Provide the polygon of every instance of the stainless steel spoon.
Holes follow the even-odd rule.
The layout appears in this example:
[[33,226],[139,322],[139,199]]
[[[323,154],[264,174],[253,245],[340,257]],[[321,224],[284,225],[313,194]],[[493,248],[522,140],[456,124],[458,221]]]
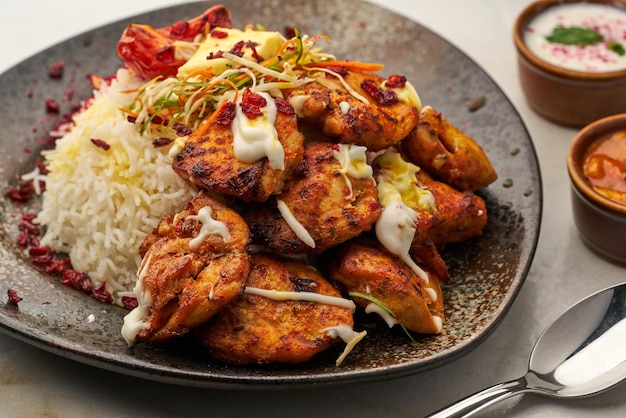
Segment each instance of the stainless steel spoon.
[[570,398],[591,396],[614,387],[626,378],[626,282],[592,294],[571,307],[559,317],[541,334],[532,351],[527,374],[518,379],[492,386],[430,415],[431,418],[467,417],[500,401],[521,393],[535,393],[558,398]]

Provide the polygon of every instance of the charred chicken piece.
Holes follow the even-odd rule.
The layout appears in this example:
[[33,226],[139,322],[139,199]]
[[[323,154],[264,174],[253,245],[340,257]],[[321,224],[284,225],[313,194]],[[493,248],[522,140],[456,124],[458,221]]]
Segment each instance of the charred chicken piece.
[[434,179],[424,171],[420,171],[419,176],[421,184],[433,194],[437,207],[437,221],[426,230],[426,235],[438,246],[450,243],[456,243],[481,236],[488,219],[485,201],[476,193],[469,191],[459,191],[447,184]]
[[[226,363],[236,365],[282,363],[288,364],[305,362],[318,353],[328,348],[338,340],[330,330],[336,326],[352,329],[353,323],[352,308],[332,304],[324,301],[298,300],[298,294],[309,294],[329,296],[348,304],[349,300],[341,299],[340,293],[314,269],[301,260],[287,259],[267,253],[256,253],[251,255],[251,269],[244,295],[230,304],[210,321],[197,330],[197,335],[202,343],[215,358]],[[281,292],[293,292],[289,295],[280,298]],[[278,299],[271,299],[272,295],[278,295]],[[269,292],[267,296],[262,295],[263,291]],[[260,290],[255,293],[249,289]]]
[[475,191],[487,186],[497,179],[497,174],[485,152],[475,140],[461,131],[430,106],[426,106],[421,111],[419,124],[399,145],[402,153],[406,159],[428,171],[435,177],[456,188],[463,191]]
[[[386,305],[395,315],[395,319],[406,328],[419,334],[441,334],[444,319],[443,304],[443,299],[438,277],[429,272],[427,282],[419,277],[411,268],[398,258],[372,243],[359,242],[352,240],[341,245],[333,255],[333,260],[330,266],[329,279],[343,284],[349,292],[357,292],[372,297]],[[363,298],[354,297],[355,303],[367,310],[371,302]]]
[[371,151],[378,151],[395,144],[406,137],[418,123],[418,112],[413,104],[391,99],[386,103],[379,103],[376,98],[363,89],[362,85],[370,85],[385,91],[389,91],[380,87],[386,79],[372,73],[349,71],[341,71],[341,76],[354,92],[366,99],[369,103],[364,102],[352,94],[336,76],[329,74],[322,74],[315,81],[287,92],[285,97],[292,103],[301,103],[295,106],[302,120],[320,130],[322,134],[339,143],[363,145]]
[[249,272],[249,257],[246,250],[249,240],[248,227],[238,214],[209,197],[205,192],[201,191],[187,205],[183,211],[173,216],[165,216],[153,233],[147,237],[141,248],[143,258],[135,290],[139,305],[125,317],[122,333],[129,344],[145,341],[158,341],[180,336],[209,319],[231,301],[240,295]]
[[228,107],[237,106],[230,102],[226,102],[207,120],[207,126],[199,128],[189,137],[184,148],[173,160],[173,169],[178,175],[192,183],[211,191],[235,197],[245,201],[265,201],[272,195],[280,192],[286,179],[301,160],[304,152],[304,137],[298,129],[297,118],[291,106],[285,102],[276,113],[275,126],[278,140],[284,151],[284,167],[273,169],[267,156],[252,162],[241,161],[234,152],[234,137],[232,127],[233,119],[228,120],[227,115],[231,113]]
[[[363,232],[369,230],[380,215],[382,208],[377,199],[377,191],[371,174],[366,174],[369,167],[364,160],[357,162],[347,162],[342,166],[340,159],[348,153],[351,146],[322,142],[312,142],[307,144],[303,161],[294,171],[290,179],[286,183],[280,195],[261,205],[247,204],[237,209],[248,223],[254,242],[264,245],[275,251],[283,253],[320,253]],[[361,175],[348,170],[347,165],[359,166],[356,171],[363,170]],[[296,227],[288,218],[292,218],[301,228]],[[303,233],[297,233],[298,229]]]

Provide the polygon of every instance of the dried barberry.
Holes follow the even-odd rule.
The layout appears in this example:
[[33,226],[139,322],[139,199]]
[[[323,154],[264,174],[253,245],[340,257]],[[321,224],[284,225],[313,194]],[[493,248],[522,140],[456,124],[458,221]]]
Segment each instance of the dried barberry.
[[245,46],[245,42],[243,41],[239,41],[231,48],[229,52],[234,55],[241,57],[244,55],[243,50],[243,49]]
[[91,280],[87,274],[78,272],[72,269],[69,269],[64,272],[61,281],[62,284],[85,293],[91,293],[92,288],[92,284]]
[[191,128],[183,124],[179,123],[175,123],[173,126],[174,131],[176,132],[177,136],[181,137],[190,135],[192,132]]
[[406,84],[407,80],[405,76],[401,75],[392,75],[387,78],[387,79],[385,83],[387,87],[392,88],[404,88]]
[[295,114],[295,110],[291,104],[286,100],[281,98],[275,98],[275,103],[278,111],[282,113],[290,116]]
[[17,293],[14,289],[10,288],[7,291],[8,300],[7,303],[9,305],[15,306],[17,307],[19,302],[23,300]]
[[228,126],[232,122],[235,117],[236,112],[235,111],[235,104],[231,102],[227,102],[222,106],[221,106],[216,117],[215,121],[217,125],[224,126]]
[[159,137],[161,138],[157,138],[152,141],[153,147],[158,148],[166,146],[172,143],[173,141],[172,139],[165,137]]
[[397,96],[393,90],[389,89],[381,89],[374,80],[366,79],[361,82],[361,88],[370,96],[375,99],[378,104],[385,106],[395,104],[398,100]]
[[49,113],[59,113],[60,111],[60,107],[58,103],[53,99],[49,98],[45,100],[46,111]]
[[104,282],[103,282],[98,285],[92,289],[91,296],[92,297],[97,300],[103,303],[112,303],[113,301],[112,295],[106,290],[106,286]]
[[51,63],[48,69],[48,73],[49,77],[54,78],[61,78],[63,74],[64,70],[64,62],[60,61],[56,61],[52,63]]
[[261,109],[267,105],[267,101],[264,97],[259,94],[255,93],[251,89],[247,89],[243,91],[242,99],[240,104],[243,114],[249,119],[255,119],[263,114]]
[[137,298],[134,297],[124,296],[121,299],[123,306],[130,310],[135,309],[138,305],[138,303]]
[[105,141],[100,139],[96,139],[92,138],[90,141],[96,146],[99,148],[104,149],[102,150],[107,151],[112,147]]

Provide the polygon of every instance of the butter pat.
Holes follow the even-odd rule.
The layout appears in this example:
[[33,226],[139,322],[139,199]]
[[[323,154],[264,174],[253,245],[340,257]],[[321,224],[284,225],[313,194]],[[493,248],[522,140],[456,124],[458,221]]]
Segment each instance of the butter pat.
[[[214,75],[218,75],[233,66],[233,62],[223,58],[207,58],[220,52],[228,52],[241,41],[253,43],[257,54],[264,59],[277,55],[285,40],[279,32],[269,31],[261,31],[218,28],[216,31],[225,36],[209,36],[200,46],[194,55],[183,65],[178,69],[178,78],[184,78],[193,72],[199,70],[210,70]],[[244,54],[242,58],[255,62],[257,61],[253,56],[253,50],[249,47],[245,47],[241,50]]]

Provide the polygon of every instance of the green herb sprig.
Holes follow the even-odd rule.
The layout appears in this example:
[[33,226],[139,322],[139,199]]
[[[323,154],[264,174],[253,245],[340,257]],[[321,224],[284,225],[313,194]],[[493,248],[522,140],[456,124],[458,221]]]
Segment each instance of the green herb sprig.
[[[391,310],[388,306],[378,299],[370,295],[365,294],[358,292],[349,292],[349,296],[361,298],[373,303],[377,305],[390,314],[393,318],[397,318],[396,314]],[[419,343],[410,333],[406,327],[398,321],[398,323],[405,333],[413,343]]]

